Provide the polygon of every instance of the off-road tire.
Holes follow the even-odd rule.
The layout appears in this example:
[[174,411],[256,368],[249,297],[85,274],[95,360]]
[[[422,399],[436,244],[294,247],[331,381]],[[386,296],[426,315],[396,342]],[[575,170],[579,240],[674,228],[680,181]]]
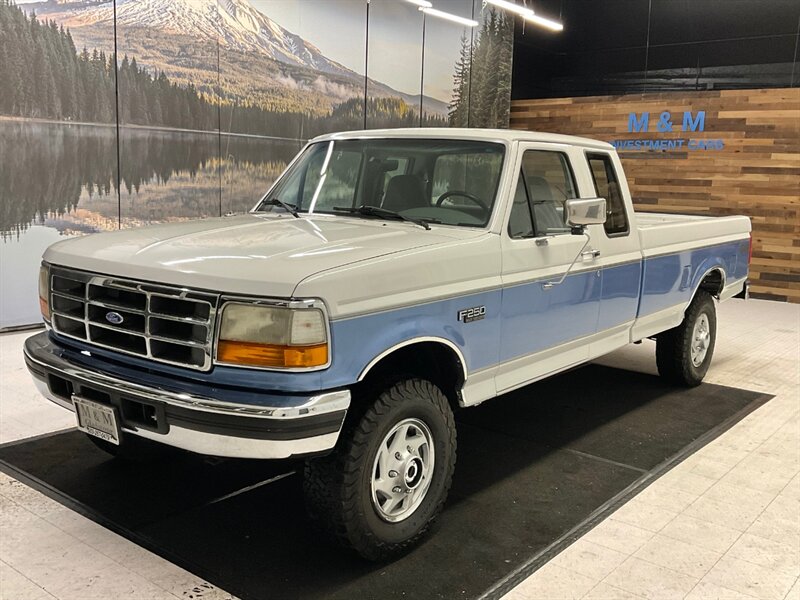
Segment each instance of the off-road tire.
[[153,441],[129,434],[123,436],[119,445],[113,444],[90,434],[85,435],[95,446],[116,459],[127,462],[149,462],[157,460],[164,454],[164,447],[160,444]]
[[[706,290],[699,290],[685,313],[684,319],[680,325],[672,329],[659,334],[656,338],[656,359],[659,375],[671,383],[688,387],[700,385],[708,370],[711,362],[715,344],[717,327],[715,306],[713,298]],[[704,358],[701,364],[695,366],[692,361],[691,350],[695,323],[704,313],[707,317],[709,325],[710,341]]]
[[[312,521],[341,544],[369,560],[384,560],[402,553],[416,543],[427,531],[443,507],[451,484],[456,458],[456,431],[452,412],[446,396],[436,385],[424,379],[410,378],[387,386],[363,400],[362,413],[345,425],[336,448],[331,455],[306,461],[304,476],[304,493],[307,512]],[[430,487],[418,508],[402,521],[392,523],[381,518],[372,501],[371,482],[373,466],[381,442],[397,423],[408,418],[420,419],[432,432],[435,459]]]

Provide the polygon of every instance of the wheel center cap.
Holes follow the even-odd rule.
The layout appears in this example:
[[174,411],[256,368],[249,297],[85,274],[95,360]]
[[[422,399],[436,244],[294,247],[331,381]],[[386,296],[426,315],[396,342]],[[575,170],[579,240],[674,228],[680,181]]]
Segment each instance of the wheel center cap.
[[420,458],[414,457],[407,462],[404,474],[404,481],[407,488],[412,489],[416,488],[422,480],[423,472],[423,464]]

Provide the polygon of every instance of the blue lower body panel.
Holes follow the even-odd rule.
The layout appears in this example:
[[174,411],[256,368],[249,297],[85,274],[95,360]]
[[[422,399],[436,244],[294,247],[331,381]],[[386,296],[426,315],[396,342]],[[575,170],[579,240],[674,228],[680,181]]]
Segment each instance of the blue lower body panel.
[[[51,333],[51,338],[71,360],[130,381],[136,381],[170,390],[199,394],[236,403],[281,407],[298,406],[319,392],[346,388],[356,383],[370,362],[388,350],[413,340],[426,339],[445,340],[461,352],[468,373],[494,367],[501,363],[544,350],[630,322],[638,315],[645,316],[689,301],[704,276],[713,268],[721,268],[730,282],[747,276],[749,240],[744,240],[646,259],[640,262],[579,272],[567,277],[562,284],[545,290],[542,281],[537,281],[363,315],[336,320],[331,323],[332,364],[324,370],[305,372],[286,372],[216,365],[208,373],[162,364],[96,347]],[[483,310],[482,318],[466,322],[458,320],[460,311],[478,307]]]
[[745,239],[728,243],[645,259],[639,315],[644,316],[675,306],[689,303],[705,275],[715,268],[721,269],[725,273],[727,282],[738,280],[747,276],[748,268],[749,240]]

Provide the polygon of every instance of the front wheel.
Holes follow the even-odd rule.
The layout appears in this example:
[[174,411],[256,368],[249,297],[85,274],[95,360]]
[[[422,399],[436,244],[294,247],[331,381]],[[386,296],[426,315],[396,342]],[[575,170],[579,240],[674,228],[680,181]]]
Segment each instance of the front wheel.
[[409,379],[397,383],[380,392],[358,421],[345,429],[335,451],[329,456],[307,461],[303,486],[309,516],[343,544],[369,560],[383,560],[404,551],[420,539],[441,510],[450,487],[456,456],[456,436],[453,415],[446,397],[439,388],[427,380]]
[[679,326],[658,335],[656,339],[656,357],[659,374],[670,382],[690,387],[696,386],[701,383],[709,368],[715,345],[717,323],[713,297],[707,291],[699,290],[686,312],[683,322]]

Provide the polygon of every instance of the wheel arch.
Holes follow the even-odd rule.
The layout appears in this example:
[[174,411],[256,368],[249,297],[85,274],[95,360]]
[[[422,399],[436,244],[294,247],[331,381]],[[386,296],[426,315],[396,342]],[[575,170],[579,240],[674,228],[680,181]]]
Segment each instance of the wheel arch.
[[466,360],[460,348],[454,343],[446,338],[426,336],[409,339],[391,346],[372,359],[360,373],[357,381],[361,383],[390,375],[400,369],[413,375],[428,378],[441,387],[454,407],[458,405],[463,387],[468,375]]
[[699,278],[698,282],[695,286],[691,296],[684,308],[684,313],[692,303],[700,290],[706,291],[719,300],[720,295],[725,287],[726,277],[724,265],[717,263],[712,266],[704,270],[703,275]]

